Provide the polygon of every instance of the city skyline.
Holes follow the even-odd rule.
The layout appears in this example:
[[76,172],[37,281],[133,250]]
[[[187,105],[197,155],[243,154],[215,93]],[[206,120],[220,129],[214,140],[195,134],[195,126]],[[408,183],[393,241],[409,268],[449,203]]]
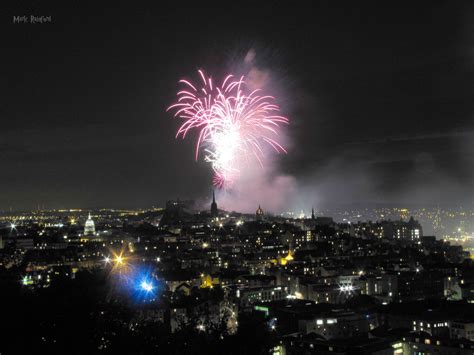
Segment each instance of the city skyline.
[[[441,350],[455,353],[461,348],[467,352],[474,347],[472,292],[474,288],[471,256],[473,236],[460,233],[448,239],[426,235],[421,224],[404,209],[397,210],[405,219],[370,221],[357,214],[358,222],[338,221],[329,216],[320,216],[314,210],[309,218],[272,216],[259,205],[253,214],[229,213],[220,209],[215,197],[205,210],[193,210],[193,201],[179,200],[168,201],[165,208],[146,210],[84,210],[40,211],[34,214],[0,218],[0,280],[6,302],[14,312],[5,312],[5,320],[0,326],[6,339],[0,346],[8,352],[23,353],[35,349],[84,353],[97,351],[154,353],[158,350],[165,353],[220,353],[223,349],[236,354],[261,353],[270,349],[276,354],[298,354],[303,346],[312,352],[337,350],[343,353],[377,354],[382,350],[389,354],[408,354],[421,346],[434,351]],[[24,323],[34,328],[34,332],[24,332]],[[211,349],[199,347],[204,338]],[[17,341],[27,336],[28,342]],[[83,329],[79,338],[76,329]]]

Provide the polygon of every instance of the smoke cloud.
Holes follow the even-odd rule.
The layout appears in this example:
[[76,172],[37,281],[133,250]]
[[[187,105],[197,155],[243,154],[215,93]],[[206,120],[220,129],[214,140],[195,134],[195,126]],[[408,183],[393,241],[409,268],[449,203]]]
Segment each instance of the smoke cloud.
[[[261,165],[254,159],[244,162],[239,175],[231,188],[218,193],[219,203],[224,209],[252,213],[256,210],[259,205],[267,212],[278,213],[288,208],[288,202],[296,192],[296,180],[292,175],[281,173],[279,163],[279,154],[269,147],[264,147],[265,158]],[[260,89],[264,94],[276,96],[276,102],[280,104],[276,90],[276,83],[269,69],[257,66],[257,52],[251,48],[244,57],[243,62],[237,63],[237,71],[244,75],[248,87],[252,90]],[[284,133],[288,127],[282,126],[279,141],[285,146],[289,145],[288,136]]]

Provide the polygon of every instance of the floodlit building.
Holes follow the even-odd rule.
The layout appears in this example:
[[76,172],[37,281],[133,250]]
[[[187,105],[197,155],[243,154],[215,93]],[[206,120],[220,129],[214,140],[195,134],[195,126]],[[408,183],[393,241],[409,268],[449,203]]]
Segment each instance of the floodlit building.
[[85,223],[84,230],[84,236],[94,236],[95,234],[95,224],[91,217],[90,213],[89,212],[88,218]]

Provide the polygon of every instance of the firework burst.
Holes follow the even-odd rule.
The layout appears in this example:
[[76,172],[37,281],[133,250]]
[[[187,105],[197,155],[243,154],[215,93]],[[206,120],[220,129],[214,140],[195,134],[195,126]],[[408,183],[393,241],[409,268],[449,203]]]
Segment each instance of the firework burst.
[[281,124],[288,124],[288,119],[278,114],[280,109],[274,102],[274,97],[262,95],[260,90],[249,90],[243,76],[236,80],[233,75],[226,76],[221,85],[215,85],[210,77],[206,77],[202,70],[198,70],[203,85],[198,86],[186,80],[179,80],[186,87],[177,93],[178,101],[167,109],[176,111],[174,116],[184,120],[177,132],[176,137],[182,136],[183,140],[192,129],[198,132],[195,154],[197,160],[202,150],[205,161],[211,163],[214,173],[214,185],[220,188],[231,186],[238,175],[243,164],[255,159],[262,166],[264,158],[264,146],[267,145],[277,152],[286,152],[285,148],[277,140]]

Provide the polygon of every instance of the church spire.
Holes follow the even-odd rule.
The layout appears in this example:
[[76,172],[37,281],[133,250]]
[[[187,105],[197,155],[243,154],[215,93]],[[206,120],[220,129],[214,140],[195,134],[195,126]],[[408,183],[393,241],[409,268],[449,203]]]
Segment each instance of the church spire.
[[263,220],[264,212],[261,207],[259,203],[258,209],[256,211],[256,220],[259,221]]
[[215,198],[215,190],[213,190],[213,199],[211,205],[211,217],[218,217],[218,209],[217,204]]

